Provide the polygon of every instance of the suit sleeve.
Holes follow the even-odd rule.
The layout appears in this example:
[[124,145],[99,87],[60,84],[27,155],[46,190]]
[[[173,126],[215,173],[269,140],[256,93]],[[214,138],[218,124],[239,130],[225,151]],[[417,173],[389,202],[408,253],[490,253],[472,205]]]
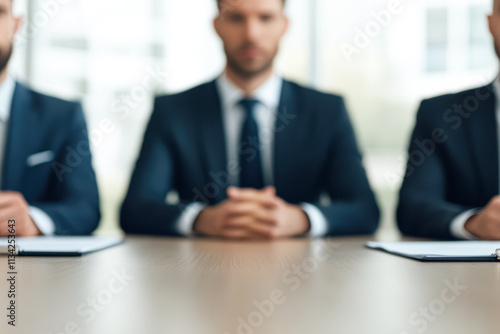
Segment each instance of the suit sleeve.
[[162,132],[161,109],[156,101],[154,110],[146,130],[142,147],[130,183],[128,192],[122,205],[120,219],[121,227],[126,233],[137,234],[160,235],[181,236],[175,224],[189,203],[180,203],[176,205],[166,204],[166,195],[173,187],[176,173],[170,145],[166,133]]
[[66,144],[57,155],[56,159],[52,164],[53,176],[49,181],[47,188],[49,192],[48,201],[41,203],[30,203],[30,205],[36,207],[46,213],[53,220],[56,235],[89,235],[96,229],[100,219],[99,199],[96,178],[92,166],[90,149],[84,115],[80,104],[76,104],[72,114],[73,116],[67,129],[68,137]]
[[432,123],[433,109],[425,100],[418,110],[416,125],[410,142],[408,154],[409,158],[402,186],[400,190],[397,214],[398,225],[403,234],[420,237],[442,239],[456,239],[453,235],[451,229],[453,220],[462,213],[470,209],[450,202],[446,200],[446,175],[441,144],[434,143],[435,151],[431,154],[423,154],[417,143],[425,143],[432,139],[432,131],[440,126]]
[[325,174],[325,185],[331,201],[329,205],[316,204],[327,219],[329,224],[327,235],[335,236],[371,234],[377,229],[379,221],[379,210],[362,164],[362,158],[357,146],[353,129],[346,110],[343,100],[340,100],[334,126],[335,132],[331,137],[329,157]]

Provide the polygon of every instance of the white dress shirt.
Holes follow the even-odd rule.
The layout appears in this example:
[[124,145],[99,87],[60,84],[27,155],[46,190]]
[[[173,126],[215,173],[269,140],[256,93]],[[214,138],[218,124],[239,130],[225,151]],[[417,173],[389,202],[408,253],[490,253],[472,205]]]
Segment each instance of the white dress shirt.
[[[259,128],[259,138],[261,146],[261,153],[264,181],[265,185],[273,185],[273,156],[275,124],[280,101],[283,79],[274,74],[254,92],[251,98],[259,101],[255,110],[255,118]],[[223,74],[215,81],[221,100],[223,123],[226,141],[226,151],[228,161],[238,167],[239,163],[238,148],[240,141],[242,126],[245,119],[245,111],[239,103],[246,95]],[[307,203],[302,203],[301,207],[308,217],[311,227],[308,235],[312,237],[318,237],[326,234],[328,227],[326,218],[317,206]],[[179,232],[186,236],[193,235],[193,224],[199,214],[206,206],[200,203],[192,203],[185,208],[180,217],[177,224]],[[230,185],[238,187],[239,175],[230,174]]]
[[[15,81],[9,74],[5,81],[0,86],[0,187],[2,181],[1,177],[4,160],[5,149],[7,138],[8,126],[15,87]],[[29,209],[29,214],[41,232],[45,235],[52,235],[55,231],[55,225],[51,218],[42,210],[36,207],[30,206]]]
[[[472,209],[462,213],[455,218],[452,222],[451,227],[451,234],[457,238],[462,239],[477,240],[478,238],[472,234],[468,232],[465,228],[465,224],[469,219],[480,211],[480,209]],[[500,91],[500,77],[497,77],[493,84],[493,91],[495,95],[496,99],[496,110],[495,110],[497,125],[497,132],[499,147],[500,148]],[[500,190],[500,184],[499,186],[499,192]],[[499,155],[500,157],[500,150]]]

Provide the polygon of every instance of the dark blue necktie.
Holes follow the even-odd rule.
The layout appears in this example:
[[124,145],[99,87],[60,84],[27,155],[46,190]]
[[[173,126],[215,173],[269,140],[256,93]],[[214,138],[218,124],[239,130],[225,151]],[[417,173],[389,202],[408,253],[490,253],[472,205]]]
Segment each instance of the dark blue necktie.
[[241,138],[239,149],[240,177],[240,182],[239,186],[242,188],[249,188],[260,189],[264,188],[264,182],[262,166],[260,143],[259,136],[258,125],[255,118],[255,108],[259,102],[257,100],[243,99],[238,103],[242,106],[246,113],[246,117],[242,127]]

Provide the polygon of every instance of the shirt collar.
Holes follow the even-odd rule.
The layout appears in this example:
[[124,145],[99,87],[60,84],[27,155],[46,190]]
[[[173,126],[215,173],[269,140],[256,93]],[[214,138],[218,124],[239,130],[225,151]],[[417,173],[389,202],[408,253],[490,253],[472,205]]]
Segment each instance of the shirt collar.
[[11,106],[15,88],[15,81],[9,74],[4,82],[0,86],[0,121],[5,123],[9,121],[10,113]]
[[[278,108],[280,100],[283,81],[282,78],[275,74],[273,74],[267,80],[256,89],[250,98],[255,99],[270,109],[274,109]],[[245,97],[244,92],[233,84],[224,72],[216,81],[217,86],[220,94],[222,103],[227,106],[235,106],[239,101]]]

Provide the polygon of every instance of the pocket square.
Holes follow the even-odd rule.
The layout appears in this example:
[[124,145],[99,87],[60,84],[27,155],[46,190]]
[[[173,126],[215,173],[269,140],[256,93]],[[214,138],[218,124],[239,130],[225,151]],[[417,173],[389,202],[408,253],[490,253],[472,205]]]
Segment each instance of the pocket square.
[[53,151],[48,150],[50,151],[45,151],[33,154],[28,157],[26,162],[27,162],[28,167],[32,167],[48,162],[52,161],[54,159],[54,155]]

